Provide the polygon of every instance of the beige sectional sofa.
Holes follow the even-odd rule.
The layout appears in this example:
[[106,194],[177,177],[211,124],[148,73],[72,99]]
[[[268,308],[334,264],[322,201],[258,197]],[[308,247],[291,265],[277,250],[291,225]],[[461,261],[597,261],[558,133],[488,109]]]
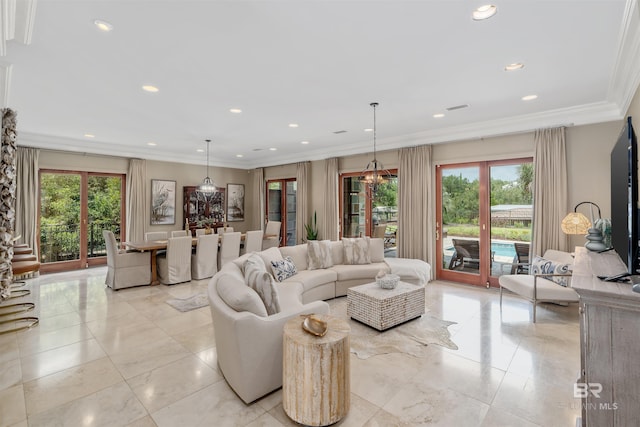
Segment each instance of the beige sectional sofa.
[[290,247],[272,248],[256,253],[261,257],[268,269],[272,261],[280,261],[285,257],[291,257],[297,273],[276,284],[280,309],[279,313],[268,315],[258,293],[246,285],[242,269],[246,261],[252,254],[247,254],[225,265],[210,281],[208,290],[214,327],[219,367],[228,383],[244,402],[249,403],[282,386],[282,334],[284,323],[292,317],[310,313],[329,314],[329,306],[324,300],[346,295],[348,288],[374,281],[378,272],[383,271],[398,274],[401,280],[423,287],[429,280],[431,273],[429,263],[419,260],[384,258],[384,239],[367,238],[370,263],[354,265],[345,264],[343,241],[330,242],[331,260],[333,265],[327,268],[309,269],[309,258],[307,243]]

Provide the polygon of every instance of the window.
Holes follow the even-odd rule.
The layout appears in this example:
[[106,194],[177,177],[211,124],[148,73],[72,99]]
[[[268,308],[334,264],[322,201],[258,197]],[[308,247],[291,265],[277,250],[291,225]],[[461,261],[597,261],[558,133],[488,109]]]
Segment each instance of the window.
[[281,227],[282,245],[289,246],[296,245],[296,205],[297,183],[295,178],[290,179],[274,180],[270,180],[266,182],[267,195],[266,200],[267,220],[272,221],[281,221]]

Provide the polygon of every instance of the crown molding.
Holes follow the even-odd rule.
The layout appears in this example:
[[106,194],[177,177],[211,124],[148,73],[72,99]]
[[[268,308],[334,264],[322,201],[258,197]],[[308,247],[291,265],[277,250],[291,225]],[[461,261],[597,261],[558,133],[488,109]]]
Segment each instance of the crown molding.
[[624,12],[618,40],[618,49],[614,66],[611,77],[607,95],[607,99],[617,104],[624,115],[629,107],[637,89],[640,83],[640,13],[637,0],[627,0]]
[[35,20],[35,15],[37,0],[2,0],[0,3],[0,56],[6,56],[7,52],[7,42],[11,40],[15,40],[28,46],[31,42]]

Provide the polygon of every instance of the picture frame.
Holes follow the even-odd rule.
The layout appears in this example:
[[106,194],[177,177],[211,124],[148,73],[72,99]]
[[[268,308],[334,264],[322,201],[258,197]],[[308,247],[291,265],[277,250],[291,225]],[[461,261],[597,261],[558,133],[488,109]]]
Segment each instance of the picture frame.
[[170,180],[151,179],[151,200],[150,225],[171,225],[175,224],[176,218],[176,181]]
[[244,206],[245,190],[244,184],[236,184],[228,183],[226,191],[227,195],[227,213],[226,217],[227,222],[236,222],[245,220],[245,210]]

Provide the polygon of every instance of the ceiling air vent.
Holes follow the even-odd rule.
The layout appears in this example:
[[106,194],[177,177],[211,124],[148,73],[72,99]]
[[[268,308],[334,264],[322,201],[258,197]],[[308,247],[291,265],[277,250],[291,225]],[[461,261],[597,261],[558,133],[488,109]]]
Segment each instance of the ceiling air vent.
[[256,152],[264,150],[261,148],[255,148],[251,150],[255,152]]
[[467,108],[470,106],[467,104],[462,104],[460,105],[455,106],[447,108],[445,109],[448,111],[452,111]]
[[340,134],[348,132],[345,130],[340,130],[339,131],[335,131],[332,133],[336,134]]

